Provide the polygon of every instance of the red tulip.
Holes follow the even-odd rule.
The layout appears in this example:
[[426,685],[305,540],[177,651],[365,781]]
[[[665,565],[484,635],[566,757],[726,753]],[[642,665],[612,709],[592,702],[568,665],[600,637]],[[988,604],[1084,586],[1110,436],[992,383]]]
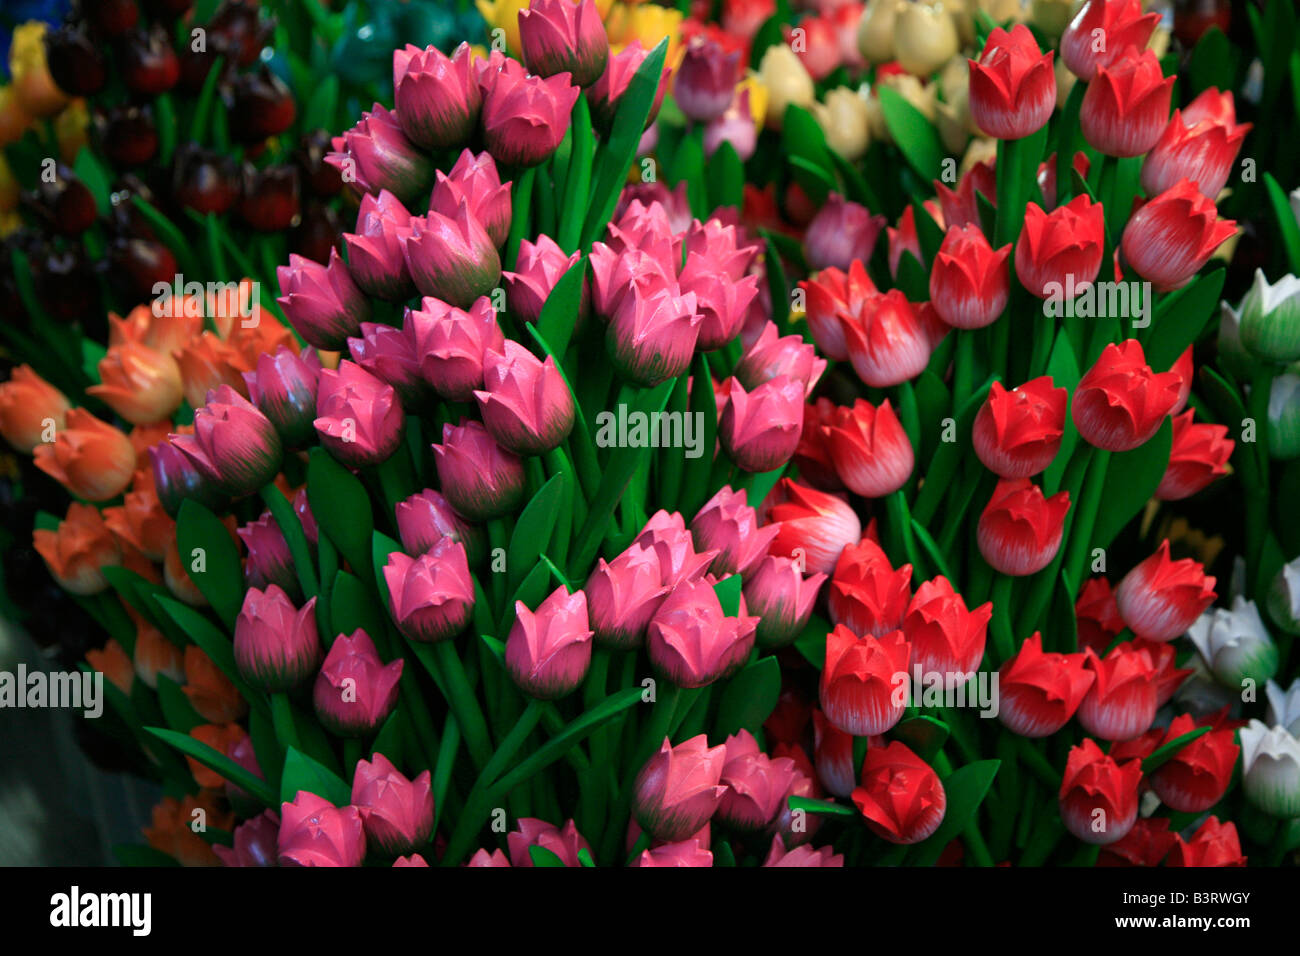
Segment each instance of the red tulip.
[[1084,139],[1098,151],[1114,157],[1138,156],[1155,146],[1168,122],[1171,92],[1176,77],[1163,77],[1159,60],[1152,50],[1128,48],[1106,65],[1098,66],[1095,78],[1089,83],[1080,105],[1079,123]]
[[1173,867],[1245,866],[1248,860],[1241,852],[1240,842],[1234,822],[1229,821],[1221,823],[1216,816],[1209,816],[1189,841],[1184,841],[1177,836],[1167,858],[1167,865]]
[[1116,602],[1124,621],[1137,636],[1154,641],[1169,641],[1184,633],[1216,597],[1214,577],[1205,575],[1202,565],[1193,559],[1170,560],[1169,539],[1163,539],[1158,550],[1126,574],[1116,591]]
[[1043,54],[1028,27],[1017,23],[1010,32],[997,27],[990,33],[978,61],[970,61],[970,116],[982,132],[999,139],[1020,139],[1035,132],[1047,123],[1056,105],[1056,86],[1052,52]]
[[1116,603],[1110,583],[1106,578],[1092,578],[1085,582],[1076,601],[1075,608],[1078,646],[1082,649],[1090,647],[1099,654],[1104,654],[1125,626]]
[[867,826],[881,838],[896,844],[914,844],[926,839],[938,828],[944,817],[946,809],[946,793],[935,771],[902,742],[892,741],[886,746],[868,748],[862,771],[861,785],[852,792],[852,800],[866,819]]
[[1141,344],[1134,338],[1118,344],[1108,344],[1096,362],[1082,377],[1074,393],[1071,411],[1073,420],[1082,438],[1096,447],[1115,452],[1127,451],[1143,445],[1154,435],[1178,400],[1181,377],[1175,372],[1154,373],[1146,363]]
[[1008,391],[997,380],[992,383],[988,397],[977,413],[972,430],[972,443],[977,456],[986,467],[1003,478],[1028,478],[1045,470],[1057,456],[1064,432],[1065,414],[1069,393],[1065,388],[1054,387],[1050,376],[1042,376]]
[[1023,227],[1015,251],[1015,269],[1017,277],[1026,290],[1041,299],[1060,297],[1067,288],[1081,290],[1095,280],[1101,268],[1105,240],[1103,208],[1085,195],[1080,195],[1067,204],[1046,213],[1034,202],[1027,203]]
[[1009,295],[1009,272],[1007,264],[1011,249],[1010,243],[995,252],[978,227],[967,225],[950,227],[935,259],[929,279],[930,299],[939,315],[948,325],[961,329],[982,328],[997,320],[1006,306]]
[[1086,669],[1084,654],[1043,653],[1041,645],[1041,635],[1037,631],[1021,645],[1016,655],[1003,664],[999,672],[1000,703],[998,718],[1011,732],[1030,738],[1047,737],[1059,731],[1075,713],[1095,678],[1094,674]]
[[[1229,729],[1215,729],[1192,741],[1148,776],[1152,788],[1165,804],[1175,811],[1189,813],[1201,813],[1220,801],[1228,786],[1241,749],[1234,741],[1233,731]],[[1160,743],[1165,744],[1196,729],[1196,722],[1189,714],[1182,714],[1173,720]]]
[[844,321],[860,314],[869,298],[879,294],[860,260],[854,260],[846,273],[836,268],[821,270],[814,279],[800,281],[799,288],[805,291],[807,302],[806,320],[813,339],[827,357],[836,361],[848,361],[849,352],[844,333]]
[[840,623],[828,635],[820,686],[821,709],[829,721],[842,731],[858,736],[883,734],[897,724],[905,710],[910,683],[908,671],[912,651],[902,631],[895,631],[880,639],[870,635],[858,636]]
[[1227,472],[1226,464],[1235,446],[1233,440],[1227,438],[1228,428],[1222,425],[1193,422],[1194,411],[1189,409],[1173,419],[1173,443],[1168,466],[1155,494],[1156,498],[1165,501],[1179,500],[1193,495]]
[[1183,179],[1145,204],[1127,221],[1121,241],[1121,252],[1129,265],[1158,291],[1169,291],[1185,285],[1206,262],[1218,247],[1236,233],[1236,221],[1219,219],[1214,202],[1202,194],[1191,180]]
[[1111,65],[1129,47],[1144,50],[1161,17],[1158,12],[1143,14],[1141,0],[1088,0],[1078,11],[1067,27],[1060,41],[1061,56],[1067,67],[1082,81],[1092,82],[1099,67]]
[[1130,760],[1120,764],[1102,752],[1093,740],[1085,739],[1083,743],[1071,749],[1059,794],[1059,803],[1062,821],[1069,832],[1084,842],[1101,845],[1111,844],[1123,838],[1132,828],[1137,819],[1138,803],[1138,789],[1142,774],[1140,760]]
[[931,351],[929,339],[916,308],[899,289],[892,289],[885,293],[869,297],[858,314],[842,318],[842,328],[849,359],[860,379],[869,386],[879,388],[901,384],[918,376],[928,364]]
[[853,510],[842,498],[813,489],[785,477],[777,485],[764,508],[768,520],[779,525],[780,530],[770,546],[769,553],[801,561],[808,572],[829,573],[833,571],[840,554],[846,545],[855,543],[861,538],[861,524]]
[[860,543],[845,548],[835,566],[828,595],[828,608],[832,623],[845,626],[854,634],[883,637],[902,628],[912,594],[910,584],[912,569],[910,564],[894,569],[878,543],[865,537]]
[[1157,709],[1157,690],[1154,682],[1155,668],[1149,653],[1129,642],[1123,642],[1103,658],[1089,648],[1084,652],[1087,667],[1096,678],[1078,709],[1078,720],[1087,732],[1104,740],[1119,741],[1131,740],[1146,732],[1151,726]]
[[912,445],[902,425],[886,398],[877,409],[864,399],[857,399],[852,408],[839,408],[823,432],[838,479],[853,492],[869,498],[881,498],[899,490],[911,476],[916,461]]
[[960,594],[956,593],[947,578],[939,576],[920,585],[908,606],[902,628],[912,648],[913,665],[921,667],[922,673],[943,675],[945,687],[951,689],[961,684],[978,669],[984,654],[988,624],[992,615],[992,603],[988,602],[972,610],[968,609]]
[[1000,480],[980,517],[977,529],[978,547],[985,560],[996,570],[1007,575],[1022,576],[1033,574],[1050,564],[1060,548],[1065,516],[1070,506],[1069,492],[1065,489],[1045,499],[1041,489],[1026,478]]
[[1147,196],[1154,196],[1171,188],[1184,178],[1192,181],[1203,195],[1212,200],[1216,199],[1228,180],[1242,143],[1253,124],[1236,124],[1232,93],[1211,88],[1205,90],[1184,110],[1176,110],[1161,136],[1144,159],[1141,176],[1142,187]]
[[1178,840],[1177,835],[1169,832],[1170,821],[1168,817],[1139,818],[1125,837],[1104,847],[1098,857],[1096,865],[1109,867],[1124,866],[1137,866],[1152,867],[1159,866]]

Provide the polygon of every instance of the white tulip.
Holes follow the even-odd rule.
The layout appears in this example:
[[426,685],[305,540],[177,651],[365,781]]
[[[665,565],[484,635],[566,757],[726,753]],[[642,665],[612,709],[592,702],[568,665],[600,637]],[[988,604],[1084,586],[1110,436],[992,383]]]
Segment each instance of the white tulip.
[[1278,652],[1254,603],[1239,595],[1234,599],[1232,609],[1212,608],[1203,613],[1186,633],[1218,681],[1226,687],[1240,690],[1247,680],[1262,683],[1274,676],[1278,665]]
[[1289,818],[1300,816],[1300,742],[1281,726],[1269,727],[1259,720],[1251,720],[1248,726],[1240,731],[1243,789],[1248,799],[1258,808],[1276,817]]

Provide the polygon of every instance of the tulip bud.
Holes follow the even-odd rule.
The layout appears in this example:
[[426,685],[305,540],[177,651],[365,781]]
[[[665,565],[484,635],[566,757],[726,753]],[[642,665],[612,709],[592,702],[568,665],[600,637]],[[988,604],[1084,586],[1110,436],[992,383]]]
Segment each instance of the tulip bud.
[[160,23],[147,30],[137,28],[126,33],[119,41],[116,48],[117,62],[123,82],[130,92],[142,98],[150,98],[158,96],[174,87],[180,78],[180,65],[168,30]]
[[503,184],[492,156],[486,152],[476,155],[467,149],[462,151],[449,174],[438,173],[428,209],[454,219],[462,201],[468,205],[472,217],[480,223],[496,247],[503,248],[508,237],[513,213],[511,201],[510,183]]
[[1143,191],[1150,197],[1172,188],[1183,178],[1192,181],[1203,195],[1212,200],[1216,199],[1228,180],[1241,145],[1252,124],[1236,124],[1232,95],[1212,88],[1204,90],[1185,110],[1176,110],[1161,136],[1143,161],[1141,177]]
[[883,216],[873,215],[864,206],[847,200],[837,193],[831,193],[826,202],[809,224],[804,238],[805,254],[810,267],[815,270],[834,268],[847,270],[855,260],[868,261],[880,232],[886,221]]
[[484,383],[484,356],[489,351],[503,352],[506,342],[497,321],[496,311],[487,297],[479,297],[465,312],[432,297],[424,297],[420,310],[407,310],[403,326],[414,354],[420,357],[420,371],[423,381],[443,397],[453,401],[468,401]]
[[1079,122],[1084,138],[1098,151],[1113,157],[1131,157],[1141,155],[1155,146],[1168,122],[1171,93],[1175,78],[1163,76],[1159,60],[1153,51],[1129,48],[1113,58],[1109,64],[1097,67],[1095,78],[1090,82],[1080,105]]
[[1076,712],[1095,679],[1095,673],[1087,668],[1085,654],[1043,653],[1041,643],[1041,635],[1036,631],[1002,667],[999,672],[1000,693],[998,719],[1012,732],[1031,739],[1050,736],[1060,730]]
[[1252,720],[1240,733],[1242,754],[1242,786],[1247,799],[1256,807],[1275,817],[1288,819],[1300,816],[1300,742],[1280,726],[1270,728],[1259,720]]
[[[1143,51],[1160,21],[1159,12],[1143,14],[1141,0],[1088,0],[1078,11],[1064,31],[1060,44],[1061,56],[1068,68],[1082,81],[1092,82],[1100,66],[1108,66],[1124,54],[1128,47]],[[1104,38],[1104,43],[1098,44],[1098,37]]]
[[403,411],[394,389],[354,363],[343,360],[337,369],[324,369],[320,372],[317,400],[317,417],[313,423],[326,449],[337,459],[351,468],[378,464],[390,457],[400,445],[404,426]]
[[1070,506],[1069,492],[1065,489],[1045,499],[1041,489],[1026,478],[1000,480],[980,517],[977,530],[979,551],[996,571],[1013,576],[1025,576],[1033,574],[1050,564],[1060,548],[1065,516]]
[[716,553],[709,570],[719,578],[734,574],[747,575],[765,555],[778,529],[770,526],[758,528],[756,512],[747,503],[745,490],[734,492],[729,485],[724,487],[700,509],[691,523],[690,530],[697,549],[701,551],[712,550]]
[[[516,266],[517,272],[502,272],[507,299],[512,312],[524,322],[536,323],[548,297],[560,279],[582,256],[576,251],[568,257],[550,237],[541,234],[535,244],[526,239],[521,240]],[[584,288],[584,302],[587,294]]]
[[288,447],[303,447],[314,435],[313,422],[316,416],[317,395],[320,370],[319,359],[312,353],[297,354],[287,346],[280,346],[274,354],[264,353],[258,357],[256,371],[243,373],[251,401],[271,422]]
[[900,66],[907,72],[926,80],[959,51],[959,40],[955,24],[950,11],[941,4],[914,3],[900,6],[897,12],[894,29],[894,51]]
[[[622,50],[609,56],[605,70],[587,91],[594,126],[606,135],[611,131],[614,118],[634,76],[650,52],[636,39],[632,39]],[[644,127],[650,129],[656,118],[667,86],[670,70],[666,66],[661,75],[654,100]]]
[[280,820],[274,810],[267,809],[237,826],[233,833],[233,848],[214,844],[212,848],[225,867],[269,867],[277,865],[278,858],[277,843]]
[[1022,24],[1016,24],[1010,32],[997,28],[990,33],[978,61],[972,61],[970,69],[970,106],[972,118],[981,131],[998,139],[1013,140],[1027,137],[1045,125],[1050,118],[1056,104],[1056,80],[1052,65],[1053,53],[1042,54],[1030,30]]
[[820,588],[827,576],[818,572],[805,577],[797,564],[792,559],[768,555],[762,558],[746,575],[743,591],[747,608],[758,617],[756,639],[760,646],[771,648],[788,646],[800,635],[810,619]]
[[518,61],[505,59],[501,71],[492,73],[484,99],[481,124],[486,147],[496,161],[509,167],[526,167],[540,165],[556,151],[569,127],[569,117],[580,91],[578,86],[572,85],[570,72],[560,72],[546,78],[529,75]]
[[426,149],[440,149],[457,146],[467,141],[473,132],[481,109],[481,94],[472,66],[472,54],[468,43],[462,42],[449,58],[432,45],[423,51],[410,44],[393,53],[394,92],[397,117],[403,131],[412,142]]
[[827,357],[836,361],[847,361],[849,356],[841,315],[858,316],[868,298],[877,295],[877,289],[867,274],[862,262],[855,260],[849,267],[847,274],[835,268],[823,270],[813,279],[800,281],[799,286],[807,295],[806,319],[813,339]]
[[61,392],[38,375],[26,364],[15,367],[9,380],[0,385],[0,435],[18,451],[29,454],[47,440],[54,440],[58,433],[66,429],[66,418],[71,405]]
[[939,316],[949,325],[961,329],[982,328],[997,320],[1006,306],[1009,295],[1009,274],[1007,264],[1011,249],[1010,243],[995,252],[980,229],[972,225],[950,227],[936,257],[930,276],[930,297]]
[[908,673],[911,649],[902,631],[895,631],[880,639],[871,635],[857,636],[843,624],[839,624],[828,634],[826,659],[821,678],[820,697],[821,708],[827,719],[840,730],[858,736],[882,734],[899,722],[906,706],[910,680]]
[[322,650],[314,616],[316,597],[309,599],[301,609],[295,609],[283,590],[271,583],[264,591],[254,588],[246,592],[234,632],[234,658],[242,677],[252,685],[269,692],[287,691],[297,687],[314,674],[321,660]]
[[352,804],[359,812],[368,846],[388,857],[410,852],[428,842],[434,831],[434,804],[429,770],[422,771],[413,781],[407,778],[381,753],[376,752],[371,761],[362,760],[357,763],[352,785]]
[[765,503],[768,521],[779,525],[779,530],[769,549],[770,554],[801,560],[808,572],[831,573],[843,549],[861,539],[861,524],[853,509],[840,497],[820,491],[785,478],[778,483],[769,504]]
[[277,274],[282,294],[277,300],[294,329],[310,344],[321,349],[336,351],[345,347],[347,337],[356,333],[362,322],[370,318],[369,303],[350,275],[348,267],[338,255],[336,250],[331,250],[328,267],[291,253],[288,266],[277,267]]
[[1128,451],[1145,444],[1159,429],[1165,418],[1177,402],[1182,377],[1176,372],[1154,373],[1146,363],[1142,347],[1136,339],[1129,339],[1118,345],[1108,344],[1095,364],[1083,375],[1074,393],[1071,410],[1073,420],[1082,438],[1096,447],[1111,451]]
[[952,689],[961,685],[978,669],[984,653],[988,624],[992,615],[992,604],[987,602],[972,611],[967,609],[964,601],[945,577],[941,576],[920,585],[908,606],[902,628],[912,648],[912,660],[925,674],[942,674],[945,688]]
[[[1188,636],[1217,680],[1228,689],[1239,690],[1249,683],[1264,683],[1276,674],[1279,664],[1279,652],[1262,620],[1255,603],[1237,595],[1231,609],[1215,608],[1206,611],[1185,627]],[[1203,608],[1214,598],[1211,590],[1209,599],[1199,607]],[[1208,578],[1207,588],[1213,585],[1214,578]]]
[[1122,839],[1132,828],[1137,818],[1139,785],[1142,777],[1141,760],[1130,760],[1120,763],[1103,753],[1094,741],[1087,739],[1070,750],[1059,796],[1061,819],[1067,830],[1077,838],[1089,844],[1108,845]]
[[682,842],[662,844],[643,850],[640,856],[628,865],[638,867],[713,867],[713,855],[710,850],[703,847],[693,838]]
[[659,560],[661,571],[661,583],[671,588],[683,583],[693,583],[705,575],[717,552],[712,550],[701,553],[696,553],[693,540],[680,514],[659,510],[649,520],[632,543],[654,550]]
[[1093,283],[1101,269],[1104,241],[1103,207],[1083,194],[1065,205],[1046,213],[1036,203],[1030,202],[1026,207],[1024,223],[1015,251],[1015,273],[1023,287],[1038,298],[1060,297],[1068,287],[1080,291]]
[[1272,581],[1267,597],[1267,608],[1272,619],[1288,634],[1300,634],[1300,557],[1282,566]]
[[581,684],[590,666],[592,632],[589,628],[586,594],[580,590],[570,594],[561,585],[532,613],[522,601],[515,601],[516,619],[506,642],[505,667],[515,683],[529,695],[546,700],[553,700],[567,695]]
[[348,339],[349,351],[354,362],[381,382],[392,386],[403,408],[418,408],[423,403],[427,388],[420,374],[418,354],[413,348],[411,339],[405,330],[390,325],[375,323],[363,323],[360,330],[361,337]]
[[735,338],[745,320],[751,304],[757,296],[759,276],[751,274],[737,278],[731,274],[724,261],[725,255],[712,252],[702,254],[688,250],[687,261],[677,280],[683,293],[694,294],[696,302],[696,310],[700,318],[696,348],[704,352],[720,348]]
[[972,443],[977,456],[986,467],[1003,478],[1027,478],[1046,470],[1059,452],[1064,431],[1064,418],[1069,395],[1067,389],[1053,387],[1051,376],[1042,376],[1009,391],[996,381],[991,384],[988,398],[981,406],[972,428]]
[[480,423],[462,419],[460,425],[443,424],[443,445],[433,445],[441,490],[456,511],[470,520],[480,521],[510,513],[517,509],[524,498],[525,478],[522,460],[494,442]]
[[484,355],[484,390],[474,392],[485,427],[495,440],[504,447],[520,455],[539,454],[556,447],[567,437],[573,427],[575,411],[572,395],[552,356],[540,361],[518,342],[505,341],[503,351],[488,350]]
[[33,454],[36,467],[60,483],[71,493],[81,498],[96,502],[109,500],[122,493],[129,484],[135,469],[136,455],[128,436],[80,407],[66,411],[66,427],[55,432],[53,441],[36,444]]
[[377,198],[368,193],[362,197],[356,223],[356,234],[344,233],[343,243],[347,253],[347,270],[357,287],[369,295],[387,300],[400,301],[409,298],[414,287],[408,272],[400,237],[410,231],[412,215],[391,192],[381,189]]
[[737,80],[740,55],[738,51],[727,51],[718,41],[696,36],[686,46],[681,63],[674,78],[674,99],[687,118],[698,123],[707,123],[722,116],[732,101]]
[[778,130],[782,128],[785,111],[790,104],[808,109],[815,100],[815,86],[812,78],[798,56],[786,44],[776,43],[766,49],[759,66],[759,80],[768,92],[766,123],[768,127]]
[[1217,817],[1211,815],[1201,825],[1191,839],[1185,842],[1176,835],[1166,863],[1170,867],[1190,867],[1246,866],[1247,859],[1241,852],[1241,846],[1235,825],[1231,822],[1220,823]]
[[277,841],[279,864],[283,866],[314,866],[359,867],[364,860],[366,848],[360,811],[354,806],[336,808],[325,799],[309,791],[299,791],[292,802],[281,803],[281,824]]
[[315,712],[322,725],[332,733],[345,737],[362,737],[375,733],[389,716],[397,701],[399,680],[405,663],[400,658],[386,665],[380,659],[372,641],[364,630],[358,629],[349,636],[340,634],[333,642],[316,677],[313,692]]
[[726,745],[709,748],[706,737],[702,734],[673,747],[666,737],[656,754],[651,757],[639,772],[633,788],[633,813],[640,826],[655,839],[670,842],[678,842],[688,839],[708,823],[727,788],[719,783],[726,760]]
[[650,661],[657,671],[680,687],[691,688],[702,687],[730,676],[744,664],[753,648],[757,618],[748,616],[743,606],[739,617],[726,617],[712,584],[705,580],[678,584],[658,607],[647,628],[646,645]]
[[484,555],[485,541],[482,529],[460,517],[441,493],[428,488],[398,503],[395,508],[396,523],[403,548],[408,554],[419,556],[432,550],[443,537],[459,542],[465,549],[468,565],[476,566]]
[[637,286],[622,298],[610,320],[606,335],[607,352],[619,373],[638,385],[650,387],[687,372],[696,346],[701,320],[694,293],[675,294],[674,290],[665,288],[643,294]]
[[435,212],[411,220],[409,232],[403,231],[399,238],[410,276],[420,294],[434,297],[460,308],[467,308],[478,298],[489,293],[496,285],[501,275],[500,259],[496,247],[481,224],[470,211],[468,201],[462,201],[455,214],[450,216]]
[[249,552],[244,563],[244,580],[249,588],[264,589],[275,583],[291,597],[300,597],[299,584],[287,542],[281,530],[269,512],[263,512],[259,519],[237,528],[236,532]]
[[892,741],[886,747],[868,747],[862,770],[861,785],[852,791],[852,800],[864,817],[869,829],[888,842],[903,845],[918,843],[933,834],[942,821],[946,811],[946,793],[935,771],[902,742]]
[[386,189],[406,205],[423,200],[433,182],[435,169],[431,159],[406,137],[395,114],[376,103],[372,111],[363,114],[358,124],[333,141],[335,151],[326,157],[326,162],[339,170],[344,182],[351,183],[360,191],[375,194]]
[[[743,163],[753,156],[757,145],[757,132],[751,100],[750,88],[746,86],[739,89],[723,114],[706,125],[703,136],[703,144],[706,157],[712,157],[724,142],[730,143]],[[842,140],[832,146],[849,159],[851,151]],[[838,110],[835,114],[837,130],[843,120]],[[860,134],[863,140],[861,151],[865,151],[865,124]],[[840,100],[836,98],[834,102],[839,105]],[[832,141],[828,132],[828,144]],[[828,103],[832,99],[828,93]]]
[[94,595],[109,587],[103,572],[103,567],[120,565],[123,561],[120,546],[105,524],[98,510],[92,506],[73,502],[55,531],[37,528],[33,533],[33,547],[43,558],[51,575],[63,589],[80,596]]
[[841,327],[846,349],[854,370],[863,382],[873,388],[889,387],[913,379],[925,369],[931,354],[929,337],[916,309],[900,289],[892,289],[885,293],[866,296],[857,314],[841,318]]
[[[1235,744],[1232,730],[1216,729],[1190,742],[1148,777],[1153,789],[1170,808],[1178,812],[1199,813],[1209,809],[1221,799],[1229,784],[1241,748]],[[1173,720],[1161,741],[1163,745],[1197,728],[1196,723],[1190,715],[1183,714]]]
[[658,554],[653,546],[634,543],[611,562],[599,559],[584,588],[587,595],[590,622],[597,644],[625,649],[639,647],[643,642],[647,626],[670,588],[662,582],[663,573]]
[[1125,623],[1137,636],[1154,641],[1169,641],[1187,631],[1215,598],[1215,578],[1204,574],[1204,568],[1194,559],[1171,560],[1169,542],[1165,538],[1156,552],[1128,572],[1116,590],[1116,602]]
[[100,92],[108,82],[104,53],[85,22],[67,22],[55,29],[48,30],[45,35],[45,52],[49,74],[60,90],[72,97],[90,97]]
[[1226,426],[1193,422],[1194,410],[1190,409],[1173,419],[1173,442],[1168,466],[1155,495],[1157,499],[1165,501],[1180,500],[1197,493],[1217,478],[1227,474],[1226,464],[1236,443],[1226,437],[1228,430]]
[[519,12],[519,32],[524,62],[530,72],[545,78],[563,72],[571,73],[573,83],[581,87],[591,86],[604,72],[609,58],[609,43],[599,10],[593,0],[534,0],[530,7]]
[[468,623],[475,599],[474,581],[470,575],[464,545],[449,537],[443,537],[419,557],[413,558],[399,551],[390,553],[383,572],[389,595],[390,612],[399,629],[411,640],[423,643],[436,643],[453,638],[463,630]]
[[1236,221],[1220,220],[1214,202],[1202,195],[1190,180],[1182,179],[1174,186],[1144,204],[1128,221],[1121,240],[1121,250],[1125,259],[1139,275],[1151,282],[1155,290],[1165,292],[1186,285],[1220,245],[1236,234]]

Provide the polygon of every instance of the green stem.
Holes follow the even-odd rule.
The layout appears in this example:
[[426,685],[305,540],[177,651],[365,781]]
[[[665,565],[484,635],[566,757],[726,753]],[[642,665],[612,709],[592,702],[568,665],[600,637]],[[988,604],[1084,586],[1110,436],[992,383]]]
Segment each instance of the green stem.
[[491,752],[488,732],[483,715],[453,641],[443,641],[433,645],[434,656],[442,674],[445,690],[449,697],[449,704],[464,734],[474,765],[480,769],[487,765]]
[[275,692],[270,695],[273,726],[278,740],[284,748],[292,747],[297,750],[302,750],[292,712],[292,705],[286,692]]

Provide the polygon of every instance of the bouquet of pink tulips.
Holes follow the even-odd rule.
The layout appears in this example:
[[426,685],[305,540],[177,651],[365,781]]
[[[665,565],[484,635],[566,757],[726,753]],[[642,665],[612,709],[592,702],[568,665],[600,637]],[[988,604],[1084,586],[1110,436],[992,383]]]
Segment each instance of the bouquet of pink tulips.
[[[1300,842],[1300,699],[1291,636],[1300,631],[1300,549],[1273,481],[1295,442],[1295,304],[1264,282],[1242,305],[1235,374],[1209,348],[1225,274],[1210,258],[1237,230],[1215,207],[1245,135],[1229,94],[1206,90],[1170,118],[1173,87],[1123,0],[1091,0],[1061,39],[1060,55],[1080,81],[1059,109],[1053,58],[1026,27],[978,21],[969,110],[997,158],[885,200],[797,103],[780,113],[785,163],[754,156],[704,119],[719,112],[703,39],[685,50],[675,90],[666,42],[613,50],[593,0],[536,0],[517,17],[520,52],[396,50],[393,108],[377,105],[334,141],[329,161],[360,197],[354,226],[325,264],[294,256],[279,268],[279,306],[294,333],[148,449],[148,470],[120,469],[168,538],[162,579],[84,503],[38,530],[36,548],[114,639],[97,659],[118,724],[168,791],[134,863],[451,866],[1235,865],[1293,859]],[[1246,496],[1235,580],[1217,579],[1168,528],[1168,503]],[[815,209],[802,234],[748,187],[759,171],[780,189],[795,181]],[[70,486],[108,438],[74,444],[64,431],[35,453]],[[1096,19],[1133,42],[1101,50],[1082,41]],[[903,205],[887,247],[876,243],[887,209]],[[254,307],[229,320],[248,328],[275,320]]]

